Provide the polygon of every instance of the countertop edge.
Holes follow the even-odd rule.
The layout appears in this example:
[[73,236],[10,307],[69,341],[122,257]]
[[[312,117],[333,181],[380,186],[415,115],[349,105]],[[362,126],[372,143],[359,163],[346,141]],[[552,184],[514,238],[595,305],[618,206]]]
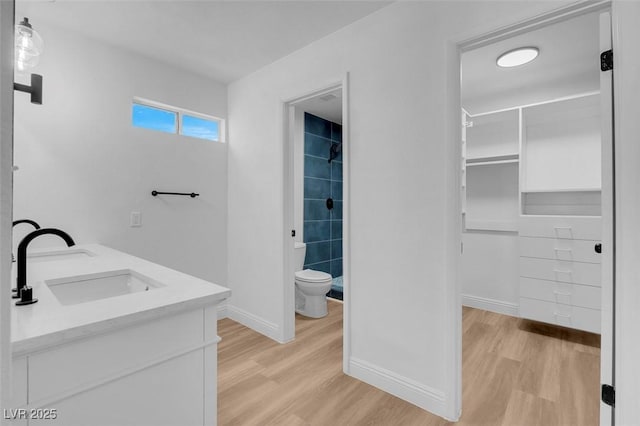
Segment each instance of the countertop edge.
[[229,290],[219,292],[144,310],[113,318],[106,319],[55,332],[26,339],[12,343],[12,358],[19,358],[72,342],[91,338],[100,335],[138,325],[158,318],[175,315],[186,311],[198,309],[209,306],[216,306],[228,299],[231,294]]

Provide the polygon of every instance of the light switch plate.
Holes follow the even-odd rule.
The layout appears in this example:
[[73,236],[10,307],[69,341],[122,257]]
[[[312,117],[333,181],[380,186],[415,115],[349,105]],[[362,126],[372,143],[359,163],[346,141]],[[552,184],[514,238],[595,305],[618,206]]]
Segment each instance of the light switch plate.
[[132,211],[130,217],[130,226],[133,227],[141,227],[142,225],[141,214],[140,212]]

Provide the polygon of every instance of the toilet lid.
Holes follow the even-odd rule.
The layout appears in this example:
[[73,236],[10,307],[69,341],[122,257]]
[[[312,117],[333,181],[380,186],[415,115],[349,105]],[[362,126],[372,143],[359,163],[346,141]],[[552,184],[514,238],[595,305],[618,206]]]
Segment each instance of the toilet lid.
[[332,280],[332,276],[330,274],[320,271],[308,269],[300,271],[295,272],[295,279],[306,282],[324,282]]

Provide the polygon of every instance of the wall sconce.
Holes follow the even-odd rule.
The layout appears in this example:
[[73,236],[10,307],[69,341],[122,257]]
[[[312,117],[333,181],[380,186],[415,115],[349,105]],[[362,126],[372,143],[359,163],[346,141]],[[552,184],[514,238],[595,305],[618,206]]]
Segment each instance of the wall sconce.
[[[16,70],[20,73],[24,72],[38,64],[39,57],[43,50],[44,44],[42,39],[29,22],[28,18],[25,17],[15,28],[15,62]],[[43,79],[41,75],[35,74],[31,74],[31,86],[17,83],[14,82],[14,90],[25,92],[31,94],[31,103],[38,104],[42,104],[42,93]]]

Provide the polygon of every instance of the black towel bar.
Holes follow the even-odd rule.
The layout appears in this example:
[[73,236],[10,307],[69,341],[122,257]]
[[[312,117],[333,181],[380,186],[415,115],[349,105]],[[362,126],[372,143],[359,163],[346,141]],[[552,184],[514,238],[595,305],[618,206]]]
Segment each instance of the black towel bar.
[[192,198],[194,198],[200,195],[201,194],[195,193],[188,193],[168,192],[161,192],[154,190],[151,193],[152,196],[163,195],[163,194],[170,195],[180,195],[189,196]]

